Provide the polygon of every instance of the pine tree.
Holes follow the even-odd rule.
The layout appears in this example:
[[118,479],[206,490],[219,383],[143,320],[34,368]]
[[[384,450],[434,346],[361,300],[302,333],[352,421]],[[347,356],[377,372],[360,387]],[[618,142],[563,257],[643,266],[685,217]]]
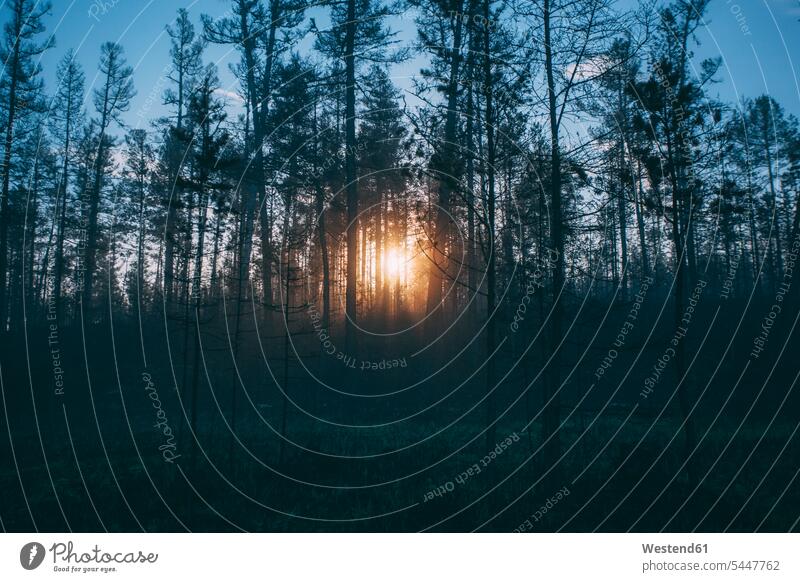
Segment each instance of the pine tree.
[[357,330],[358,310],[357,302],[358,280],[358,236],[360,230],[356,127],[356,84],[360,66],[363,61],[380,62],[397,62],[405,56],[401,53],[388,53],[387,49],[395,33],[385,27],[384,21],[391,12],[391,8],[379,4],[373,0],[347,0],[331,4],[331,28],[326,31],[318,31],[317,47],[322,53],[344,62],[344,138],[345,184],[347,215],[347,235],[346,288],[345,309],[346,313],[345,332],[346,351],[350,354],[357,353]]
[[[404,154],[406,131],[403,110],[399,107],[400,94],[385,69],[374,65],[365,81],[365,90],[362,102],[362,121],[358,129],[359,157],[358,163],[360,172],[374,188],[375,198],[366,201],[372,210],[371,215],[375,223],[375,255],[376,311],[388,315],[391,282],[384,261],[387,251],[392,250],[392,246],[402,246],[397,235],[397,225],[390,222],[389,203],[393,197],[402,196],[405,179]],[[406,253],[400,253],[405,260]]]
[[[701,24],[709,0],[704,0],[688,3],[678,0],[661,10],[657,49],[654,54],[651,74],[647,80],[636,86],[642,105],[648,115],[649,137],[654,154],[651,158],[651,181],[662,188],[668,188],[671,195],[671,206],[665,210],[673,249],[674,291],[674,321],[676,329],[680,327],[687,299],[687,277],[693,281],[697,274],[696,264],[695,233],[700,201],[697,194],[700,190],[692,139],[697,121],[703,114],[703,84],[714,75],[718,66],[718,61],[706,60],[702,65],[703,78],[695,80],[689,76],[688,61],[692,55],[690,45],[693,33]],[[694,421],[691,417],[692,399],[689,378],[684,378],[686,367],[685,341],[676,346],[675,373],[680,411],[684,421],[685,444],[687,458],[697,445]],[[694,464],[689,464],[689,480],[695,484],[698,478]]]
[[52,37],[41,44],[36,39],[44,32],[43,18],[50,12],[50,3],[31,0],[12,0],[9,5],[10,17],[4,28],[3,44],[0,48],[0,59],[5,64],[0,89],[3,97],[4,123],[3,131],[4,135],[2,167],[2,187],[0,205],[0,333],[5,332],[8,318],[8,286],[7,282],[9,229],[11,221],[10,203],[12,158],[18,120],[41,107],[42,84],[40,79],[41,67],[37,58],[54,44]]
[[96,149],[94,153],[92,179],[90,187],[87,193],[86,238],[85,260],[83,266],[82,297],[83,318],[91,317],[93,304],[93,281],[97,258],[99,238],[99,216],[101,209],[101,200],[109,163],[109,155],[115,139],[108,133],[113,123],[121,124],[121,114],[128,110],[132,98],[135,94],[132,78],[132,68],[127,65],[121,45],[109,42],[102,45],[99,71],[102,79],[101,84],[93,93],[93,100],[97,116],[93,123],[96,129]]
[[174,107],[174,116],[168,120],[170,124],[166,132],[166,146],[164,150],[167,169],[167,190],[164,194],[163,204],[167,207],[164,232],[164,258],[163,277],[164,295],[168,312],[172,309],[175,297],[175,252],[177,233],[178,210],[182,202],[181,190],[177,187],[179,168],[183,154],[175,143],[180,141],[180,133],[183,131],[187,105],[193,87],[202,69],[202,53],[204,49],[204,40],[197,36],[186,9],[181,8],[173,26],[168,26],[167,31],[170,38],[170,53],[171,65],[168,79],[174,84],[164,92],[163,100],[165,105]]
[[60,319],[62,308],[62,288],[66,270],[65,242],[67,225],[68,198],[70,194],[70,177],[76,148],[77,134],[84,121],[84,111],[83,106],[85,77],[82,69],[75,59],[74,51],[69,50],[59,64],[57,72],[57,89],[50,112],[53,136],[60,141],[61,161],[61,174],[54,217],[57,222],[56,241],[54,252],[55,263],[52,296],[57,312],[57,319]]
[[764,197],[769,218],[766,246],[767,250],[767,259],[770,266],[769,278],[774,291],[775,284],[783,278],[783,254],[784,246],[783,235],[786,231],[782,223],[785,219],[779,206],[778,179],[782,160],[788,159],[792,144],[792,127],[781,105],[768,95],[763,95],[747,102],[742,125],[742,139],[751,154],[750,162],[764,189]]
[[129,294],[132,304],[136,304],[137,312],[141,315],[143,308],[147,308],[146,249],[146,237],[149,231],[151,208],[151,175],[155,160],[155,155],[149,142],[147,132],[142,129],[131,129],[125,137],[125,169],[130,185],[130,202],[132,230],[135,234],[135,254],[136,260],[135,276],[131,278]]

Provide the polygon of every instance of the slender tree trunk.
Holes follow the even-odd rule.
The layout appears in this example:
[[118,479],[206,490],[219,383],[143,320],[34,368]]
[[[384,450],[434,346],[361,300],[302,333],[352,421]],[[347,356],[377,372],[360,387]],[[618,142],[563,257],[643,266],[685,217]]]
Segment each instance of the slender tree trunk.
[[[291,216],[294,207],[292,201],[297,192],[292,192],[286,199],[286,205],[284,217],[284,241],[283,246],[286,257],[286,263],[284,287],[283,316],[284,320],[283,357],[283,367],[282,389],[283,387],[281,418],[281,437],[285,437],[287,429],[288,403],[289,380],[290,324],[292,281],[292,242],[290,230],[292,223]],[[280,438],[279,463],[283,463],[285,451],[285,438]]]
[[272,273],[273,261],[272,224],[272,217],[267,208],[267,198],[266,181],[262,148],[270,101],[272,92],[273,66],[275,54],[276,34],[281,15],[281,0],[270,0],[269,28],[265,50],[265,66],[262,84],[263,89],[257,117],[254,113],[254,126],[258,125],[261,129],[257,132],[257,158],[255,162],[260,164],[256,174],[260,182],[261,201],[259,206],[260,211],[261,245],[262,263],[262,286],[266,313],[270,313],[273,305]]
[[[192,298],[194,317],[194,352],[192,376],[191,415],[191,433],[196,435],[197,422],[200,358],[200,325],[202,302],[202,279],[205,251],[205,233],[207,224],[208,206],[207,182],[208,178],[205,166],[201,170],[198,188],[198,226],[197,245],[195,251],[194,270],[192,280]],[[210,134],[209,123],[207,116],[203,123],[202,159],[204,164],[208,157]],[[192,447],[192,465],[194,461],[195,447]],[[204,97],[208,99],[208,91],[204,89]]]
[[640,162],[637,161],[637,183],[634,183],[634,193],[636,197],[635,209],[641,256],[642,268],[642,277],[647,276],[650,272],[650,267],[648,259],[648,253],[646,239],[643,204],[644,195],[642,183],[642,176]]
[[89,193],[89,209],[86,240],[86,257],[84,262],[82,304],[83,317],[91,321],[93,309],[92,301],[93,297],[93,279],[96,261],[98,237],[98,226],[100,198],[103,189],[105,158],[105,131],[106,121],[105,116],[101,122],[101,128],[95,162],[93,183]]
[[358,220],[361,224],[359,243],[360,247],[360,267],[361,291],[361,298],[362,310],[364,305],[368,305],[369,301],[369,282],[367,269],[368,265],[367,247],[368,227],[368,220]]
[[377,190],[377,203],[375,207],[377,211],[375,218],[375,291],[376,304],[375,307],[381,314],[384,307],[382,304],[383,294],[382,295],[384,270],[383,263],[383,254],[385,251],[383,227],[382,223],[383,209],[383,193],[380,180],[376,180]]
[[82,310],[82,317],[91,321],[92,314],[93,280],[96,258],[98,238],[98,226],[99,208],[105,174],[106,137],[109,121],[109,104],[111,100],[110,90],[111,75],[109,67],[109,72],[105,82],[98,135],[98,142],[94,164],[94,176],[92,186],[89,193],[89,211],[86,240],[86,245],[83,277]]
[[[679,145],[677,153],[672,134],[667,129],[667,151],[671,169],[669,173],[672,190],[672,235],[675,255],[674,262],[675,274],[674,295],[675,301],[674,320],[676,330],[681,327],[685,302],[686,290],[685,272],[687,259],[685,255],[685,241],[688,234],[684,219],[685,215],[682,201],[685,195],[682,189],[683,182],[679,172],[686,159],[676,160],[676,155],[683,157],[685,144]],[[684,423],[685,447],[687,458],[696,447],[696,432],[691,414],[690,379],[685,373],[686,368],[685,341],[680,341],[675,349],[676,383],[680,382],[678,389],[678,403]],[[691,485],[698,481],[695,463],[688,463],[687,473]]]
[[777,208],[777,197],[773,167],[772,154],[769,139],[768,127],[769,121],[767,117],[768,113],[764,110],[763,136],[765,147],[765,160],[767,164],[769,190],[770,192],[770,202],[771,220],[774,225],[775,247],[775,265],[776,269],[773,273],[773,281],[778,281],[782,279],[783,275],[783,258],[780,220]]
[[66,212],[69,176],[69,155],[71,144],[71,128],[72,94],[70,92],[66,109],[67,116],[65,122],[64,158],[61,178],[59,186],[60,203],[57,209],[58,221],[55,256],[55,267],[53,289],[53,298],[55,302],[56,314],[56,321],[60,322],[62,318],[62,285],[65,261],[64,252],[64,242],[66,231]]
[[470,304],[470,311],[473,315],[477,315],[478,308],[477,293],[477,283],[475,243],[476,226],[475,222],[475,193],[474,135],[475,131],[473,117],[475,113],[475,108],[472,81],[475,77],[474,73],[476,48],[479,46],[477,36],[474,31],[470,31],[470,49],[468,59],[468,71],[467,76],[469,83],[467,88],[466,111],[467,185],[466,199],[467,203],[467,249],[466,253],[468,290],[469,296],[473,299]]
[[137,300],[141,310],[142,292],[145,282],[144,274],[145,266],[145,258],[144,254],[145,246],[145,189],[144,176],[140,176],[139,191],[138,226],[137,241]]
[[176,206],[177,201],[168,200],[168,206],[165,230],[164,267],[164,274],[163,281],[165,302],[167,306],[167,313],[171,312],[174,301],[174,254],[175,240],[176,234],[175,229],[175,225],[177,217]]
[[[177,211],[177,205],[180,200],[180,191],[178,185],[178,175],[180,171],[180,164],[170,156],[169,163],[171,167],[170,178],[171,189],[170,196],[167,201],[168,207],[165,228],[164,275],[164,295],[167,314],[171,313],[174,305],[175,293],[174,270]],[[185,76],[184,65],[182,61],[178,67],[178,91],[177,106],[176,135],[180,136],[182,130],[184,113],[183,113]],[[182,45],[180,50],[182,55],[184,46]]]
[[194,288],[194,273],[190,273],[190,264],[192,260],[192,250],[194,222],[195,200],[194,192],[190,191],[188,195],[189,204],[188,215],[188,227],[184,236],[183,259],[180,278],[182,290],[180,300],[183,307],[183,346],[182,369],[182,399],[187,401],[190,387],[188,377],[190,366],[189,350],[192,321],[192,314],[194,310],[193,298]]
[[56,199],[54,201],[54,210],[48,232],[48,236],[43,255],[40,262],[39,274],[35,286],[35,300],[41,304],[51,299],[47,289],[50,279],[50,256],[57,231],[59,200],[60,185],[57,189]]
[[[325,190],[320,182],[321,176],[315,180],[315,204],[317,232],[318,240],[320,248],[322,269],[322,301],[323,305],[322,318],[322,326],[329,334],[330,326],[330,261],[326,229]],[[319,137],[317,121],[317,108],[315,103],[313,123],[314,136],[315,158],[318,156]]]
[[[487,143],[487,204],[488,218],[487,239],[488,249],[487,272],[487,311],[486,344],[487,370],[486,377],[488,390],[493,391],[487,399],[487,418],[486,447],[488,451],[495,446],[496,437],[495,370],[496,324],[494,311],[495,306],[496,268],[495,237],[496,212],[495,187],[495,166],[496,160],[492,69],[491,64],[491,43],[489,26],[484,26],[483,37],[483,75],[485,98],[485,128]],[[484,0],[483,9],[484,23],[490,22],[490,0]]]
[[[254,153],[253,165],[246,170],[247,175],[241,190],[241,227],[239,233],[237,265],[236,302],[233,345],[233,358],[238,359],[241,332],[242,305],[246,298],[249,282],[255,219],[258,202],[266,203],[263,151],[263,129],[259,112],[260,102],[255,78],[256,64],[255,56],[256,46],[256,38],[250,31],[250,8],[245,0],[238,0],[241,45],[246,69],[245,78],[248,108],[252,119],[254,141],[251,145]],[[232,374],[230,405],[231,411],[231,437],[229,441],[229,458],[231,472],[235,469],[234,453],[236,436],[238,383],[236,375]]]
[[321,186],[317,185],[316,205],[317,217],[317,231],[321,254],[322,272],[322,301],[323,305],[322,318],[322,326],[327,332],[330,328],[330,275],[329,254],[327,241],[324,205],[324,191]]
[[[246,67],[246,77],[247,93],[252,120],[254,141],[252,145],[254,156],[253,164],[248,170],[248,180],[243,191],[244,199],[243,211],[244,217],[244,226],[238,275],[240,280],[239,293],[247,291],[250,272],[255,217],[258,202],[266,203],[266,196],[264,172],[263,147],[264,138],[260,112],[261,103],[259,99],[255,76],[256,66],[255,53],[256,49],[255,36],[251,34],[249,21],[250,13],[243,0],[239,0],[240,16],[241,43]],[[239,296],[236,301],[240,301],[244,298]],[[242,312],[237,307],[237,313]]]
[[356,6],[355,0],[347,0],[347,19],[345,27],[345,148],[345,171],[347,214],[347,243],[346,312],[346,346],[348,354],[353,357],[357,351],[357,301],[358,235],[359,231],[357,170],[356,166],[355,87],[355,62]]
[[757,287],[759,284],[759,267],[760,253],[758,237],[755,219],[756,210],[750,169],[748,168],[746,172],[747,178],[747,183],[748,197],[750,209],[748,218],[752,253],[752,264],[753,282]]
[[627,226],[627,203],[626,199],[627,181],[625,180],[626,162],[624,151],[624,141],[620,141],[620,195],[618,199],[619,229],[621,260],[621,299],[626,301],[627,295],[628,267],[628,249]]
[[218,274],[219,248],[220,239],[222,235],[221,228],[222,218],[221,216],[222,212],[218,204],[215,213],[214,241],[213,245],[211,266],[210,283],[210,294],[213,301],[215,302],[217,298]]
[[[19,60],[19,30],[15,30],[16,39],[11,58],[9,80],[7,117],[6,122],[2,172],[3,170],[2,199],[0,206],[0,334],[4,334],[7,328],[8,312],[8,283],[7,279],[8,267],[8,235],[10,220],[10,207],[9,203],[11,160],[17,108],[17,91]],[[20,18],[15,18],[14,23],[21,22]]]
[[[442,165],[438,179],[439,186],[438,207],[435,212],[435,223],[431,238],[432,242],[429,259],[430,263],[429,270],[426,313],[430,314],[429,321],[434,330],[438,329],[441,323],[441,310],[434,315],[434,311],[441,307],[444,278],[448,271],[448,259],[446,255],[450,231],[450,201],[451,193],[457,186],[457,178],[455,174],[455,153],[454,148],[457,135],[457,122],[458,90],[463,29],[462,20],[460,16],[455,19],[448,77],[447,98],[447,109],[445,119],[445,127],[441,155]],[[464,3],[458,0],[456,13],[460,15]]]
[[[389,226],[390,215],[389,212],[389,206],[392,195],[391,188],[388,188],[383,199],[381,213],[384,218],[385,229],[384,238],[384,248],[393,248],[399,255],[402,262],[406,260],[405,255],[400,252],[396,234],[397,227],[395,222],[394,229],[390,231]],[[382,276],[381,299],[380,303],[386,317],[391,316],[390,307],[390,289],[391,277],[387,277],[385,274]],[[395,276],[399,276],[399,271]]]
[[38,155],[34,162],[33,175],[28,214],[26,222],[26,230],[24,237],[26,244],[26,261],[27,265],[23,269],[26,275],[24,284],[26,288],[26,295],[25,300],[29,306],[26,311],[30,314],[35,312],[37,307],[34,302],[35,300],[34,274],[35,270],[35,247],[37,227],[36,222],[38,214],[38,199],[40,167],[40,158]]
[[560,404],[558,396],[560,385],[560,356],[559,345],[562,339],[562,322],[563,302],[558,299],[565,281],[563,221],[562,215],[561,168],[561,157],[559,133],[559,123],[551,39],[551,19],[550,0],[543,0],[545,67],[548,91],[548,113],[551,137],[551,170],[550,174],[551,206],[550,244],[556,256],[553,271],[552,307],[550,337],[552,355],[547,394],[548,405],[544,414],[545,438],[550,439],[544,455],[546,470],[553,468],[560,454],[560,445],[558,431],[560,420]]

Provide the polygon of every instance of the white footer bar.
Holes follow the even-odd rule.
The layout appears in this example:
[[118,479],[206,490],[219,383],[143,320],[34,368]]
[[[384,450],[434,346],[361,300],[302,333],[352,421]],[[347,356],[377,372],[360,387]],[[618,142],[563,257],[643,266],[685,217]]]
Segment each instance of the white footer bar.
[[0,537],[0,580],[75,580],[154,581],[256,580],[348,582],[509,581],[611,581],[618,582],[646,580],[765,581],[800,580],[800,536],[793,534],[339,534],[5,534]]

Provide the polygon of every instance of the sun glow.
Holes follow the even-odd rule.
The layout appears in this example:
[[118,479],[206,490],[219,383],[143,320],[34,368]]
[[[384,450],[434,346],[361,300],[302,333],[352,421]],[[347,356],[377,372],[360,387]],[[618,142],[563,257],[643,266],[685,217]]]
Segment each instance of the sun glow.
[[397,278],[401,276],[403,272],[405,262],[402,252],[397,249],[389,249],[385,254],[385,267],[384,267],[386,276],[393,278]]

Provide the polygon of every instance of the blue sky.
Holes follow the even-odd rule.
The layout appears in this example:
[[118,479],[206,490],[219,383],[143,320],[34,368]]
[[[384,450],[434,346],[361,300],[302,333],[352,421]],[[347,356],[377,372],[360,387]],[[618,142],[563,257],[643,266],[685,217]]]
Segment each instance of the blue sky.
[[[53,0],[53,11],[47,22],[48,33],[55,33],[56,47],[45,55],[43,63],[48,90],[53,90],[55,65],[68,48],[74,48],[86,72],[87,86],[97,83],[97,66],[100,45],[106,41],[116,41],[124,46],[129,63],[135,68],[134,82],[138,93],[125,120],[132,126],[147,126],[148,120],[161,114],[160,95],[164,88],[163,73],[168,61],[169,40],[164,27],[174,19],[178,7],[187,8],[200,31],[199,16],[202,12],[216,17],[225,13],[230,3],[225,0]],[[700,34],[701,45],[697,52],[697,57],[722,56],[724,65],[719,82],[710,91],[731,102],[769,92],[791,112],[800,115],[800,84],[798,70],[800,66],[800,0],[712,0],[706,25]],[[239,58],[230,47],[210,46],[205,59],[218,62],[223,86],[233,94],[237,88],[226,64]],[[400,30],[400,37],[407,40],[413,39],[412,21],[398,18],[391,26]],[[414,64],[408,63],[396,71],[400,75],[412,73]],[[398,84],[407,86],[407,82],[398,79]]]

